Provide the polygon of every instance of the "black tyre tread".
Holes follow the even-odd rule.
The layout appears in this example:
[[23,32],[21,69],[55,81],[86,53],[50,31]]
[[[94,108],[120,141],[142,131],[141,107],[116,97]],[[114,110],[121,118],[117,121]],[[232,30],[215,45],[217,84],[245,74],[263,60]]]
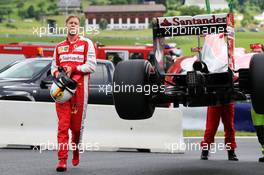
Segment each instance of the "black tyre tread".
[[264,54],[254,54],[252,58],[250,64],[250,75],[251,93],[251,99],[254,110],[259,114],[264,114],[264,105],[263,107],[264,101],[264,59]]
[[[147,96],[143,93],[131,92],[114,92],[113,94],[115,106],[116,110],[120,117],[124,119],[131,120],[145,119],[150,118],[153,114],[155,108],[151,101],[151,97]],[[135,87],[138,85],[145,86],[143,85],[148,84],[149,69],[151,65],[148,61],[142,60],[130,60],[128,61],[123,61],[118,64],[115,70],[114,75],[114,83],[117,85],[135,85]]]

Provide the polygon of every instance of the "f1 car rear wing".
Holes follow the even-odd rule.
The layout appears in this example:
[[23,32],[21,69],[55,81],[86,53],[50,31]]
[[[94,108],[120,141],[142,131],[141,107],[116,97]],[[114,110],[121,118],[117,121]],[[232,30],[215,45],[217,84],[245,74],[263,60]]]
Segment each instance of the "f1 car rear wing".
[[210,14],[208,15],[186,16],[163,17],[160,17],[156,18],[157,21],[153,31],[154,37],[170,37],[188,35],[204,35],[211,34],[226,33],[227,31],[227,14]]
[[234,14],[230,12],[231,13],[215,14],[211,14],[192,16],[184,16],[162,17],[158,17],[153,20],[153,39],[154,49],[156,60],[158,64],[156,65],[159,73],[162,75],[166,75],[163,66],[162,68],[163,62],[163,49],[165,42],[165,37],[172,37],[179,36],[194,35],[201,36],[213,34],[217,34],[224,33],[227,38],[228,56],[228,65],[230,69],[234,70],[234,28]]

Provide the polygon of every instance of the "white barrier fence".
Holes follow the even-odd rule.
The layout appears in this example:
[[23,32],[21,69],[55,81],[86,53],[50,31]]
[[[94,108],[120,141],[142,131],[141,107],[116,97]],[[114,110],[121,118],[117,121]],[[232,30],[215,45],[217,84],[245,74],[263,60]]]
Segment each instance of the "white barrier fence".
[[[181,105],[180,105],[179,109],[182,111],[183,119],[183,126],[182,124],[183,129],[192,130],[204,130],[206,125],[207,111],[207,107],[185,107]],[[224,131],[223,123],[221,121],[218,128],[218,131]]]
[[[178,109],[173,109],[157,108],[153,117],[149,119],[132,121],[120,119],[113,106],[105,105],[88,105],[87,115],[85,123],[85,127],[83,135],[83,144],[87,150],[112,151],[122,148],[144,149],[148,149],[152,152],[183,153],[184,151],[180,145],[185,142],[183,141],[182,118],[182,112]],[[10,101],[0,101],[0,145],[6,145],[10,144],[21,145],[40,145],[50,149],[51,146],[57,144],[57,118],[54,103],[32,102]]]

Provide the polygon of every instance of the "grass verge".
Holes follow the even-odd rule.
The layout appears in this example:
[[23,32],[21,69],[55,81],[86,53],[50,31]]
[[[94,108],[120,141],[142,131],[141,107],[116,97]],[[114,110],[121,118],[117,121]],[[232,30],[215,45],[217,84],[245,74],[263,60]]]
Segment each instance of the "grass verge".
[[[183,132],[183,136],[186,137],[203,137],[204,133],[204,131],[202,130],[184,130]],[[248,132],[240,131],[236,131],[236,136],[256,136],[256,133],[254,132]],[[217,136],[224,136],[224,131],[218,131],[216,135]]]
[[[124,30],[126,31],[120,30],[114,31],[103,31],[96,35],[91,35],[91,40],[99,42],[106,45],[130,45],[141,44],[152,43],[151,30]],[[9,32],[5,31],[5,33],[0,32],[1,36],[0,37],[0,43],[21,42],[59,42],[65,39],[63,37],[38,37],[31,35],[9,35],[9,37],[4,36]],[[247,49],[247,51],[250,51],[249,45],[252,43],[264,43],[264,32],[255,33],[249,32],[245,32],[243,33],[236,33],[236,47],[242,47]],[[182,37],[176,37],[172,39],[167,39],[166,43],[172,42],[176,42],[178,47],[181,47],[185,56],[194,55],[191,51],[191,47],[197,47],[197,38],[194,36],[184,36]]]

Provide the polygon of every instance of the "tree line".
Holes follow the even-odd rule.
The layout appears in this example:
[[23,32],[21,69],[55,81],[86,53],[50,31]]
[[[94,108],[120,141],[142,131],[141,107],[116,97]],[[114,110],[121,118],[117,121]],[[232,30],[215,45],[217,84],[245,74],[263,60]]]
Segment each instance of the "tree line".
[[5,5],[6,3],[5,4],[1,3],[4,0],[0,0],[0,15],[0,19],[10,18],[10,15],[14,13],[22,19],[29,18],[35,18],[36,20],[40,20],[43,16],[48,15],[57,15],[59,14],[57,4],[57,0],[42,0],[35,4],[28,5],[29,3],[24,2],[26,1],[21,1],[9,0],[11,1],[9,4]]

